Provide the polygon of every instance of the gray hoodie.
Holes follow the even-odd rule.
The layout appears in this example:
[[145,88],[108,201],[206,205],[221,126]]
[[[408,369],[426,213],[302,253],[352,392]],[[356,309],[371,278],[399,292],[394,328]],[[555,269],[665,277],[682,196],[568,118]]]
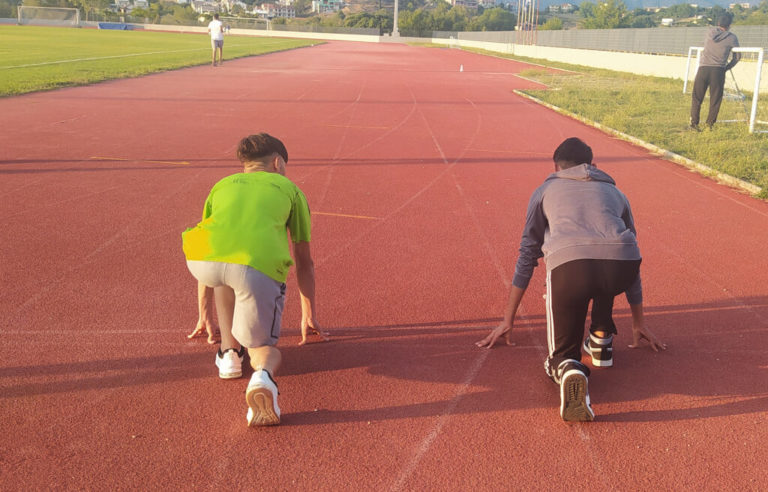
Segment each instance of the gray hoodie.
[[[582,164],[552,174],[535,190],[530,199],[513,281],[513,285],[523,289],[527,287],[539,259],[543,256],[548,271],[570,261],[584,259],[641,260],[631,209],[626,196],[615,186],[615,182],[608,174],[589,164]],[[627,299],[632,304],[642,303],[642,288],[639,279],[627,292]]]
[[714,66],[723,67],[727,70],[733,67],[739,61],[740,57],[740,53],[733,53],[733,58],[730,64],[727,62],[732,49],[739,46],[737,37],[731,32],[718,27],[710,27],[707,34],[704,47],[699,64],[701,66]]

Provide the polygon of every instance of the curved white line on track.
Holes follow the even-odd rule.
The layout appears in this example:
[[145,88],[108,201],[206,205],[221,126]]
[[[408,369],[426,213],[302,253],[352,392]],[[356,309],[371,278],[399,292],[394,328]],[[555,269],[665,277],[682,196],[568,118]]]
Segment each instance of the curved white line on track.
[[409,89],[414,106],[421,116],[444,163],[447,164],[446,168],[441,172],[431,181],[397,207],[371,227],[352,238],[339,248],[324,257],[319,259],[315,264],[321,264],[330,259],[339,255],[355,243],[378,227],[386,222],[410,204],[433,186],[447,174],[463,157],[474,142],[477,132],[473,135],[472,139],[466,146],[460,155],[454,161],[449,163],[443,151],[433,133],[424,115],[418,107],[418,102],[415,96]]
[[317,208],[322,208],[332,180],[335,166],[332,164],[339,161],[339,157],[346,142],[348,133],[351,126],[350,123],[354,117],[356,108],[357,108],[367,84],[368,83],[364,81],[359,90],[355,100],[342,111],[349,109],[349,115],[341,137],[333,157],[330,165],[323,168],[328,170],[325,181],[317,203]]
[[[452,416],[459,402],[476,377],[491,352],[486,349],[479,349],[479,353],[453,397],[424,439],[418,445],[415,452],[401,470],[399,475],[391,490],[396,491],[403,490],[405,484],[417,468],[419,464]],[[474,142],[480,131],[482,117],[474,103],[470,99],[465,99],[475,111],[477,118],[474,133],[460,155],[450,164],[424,113],[419,109],[420,114],[436,148],[447,168],[436,178],[402,205],[398,210],[404,207],[429,188],[450,171],[456,187],[471,217],[477,231],[484,239],[487,251],[496,267],[502,281],[506,285],[505,273],[491,247],[464,193],[452,171]],[[418,107],[415,95],[411,92],[411,96]]]
[[[481,238],[486,251],[496,270],[503,284],[508,287],[510,283],[505,271],[488,238],[488,236],[483,229],[464,191],[457,178],[456,174],[452,172],[452,176],[454,181],[455,186],[460,196],[478,234]],[[478,112],[475,104],[470,100],[465,98],[466,101],[469,102],[478,114],[478,118],[473,139],[479,134],[482,121],[482,114]]]

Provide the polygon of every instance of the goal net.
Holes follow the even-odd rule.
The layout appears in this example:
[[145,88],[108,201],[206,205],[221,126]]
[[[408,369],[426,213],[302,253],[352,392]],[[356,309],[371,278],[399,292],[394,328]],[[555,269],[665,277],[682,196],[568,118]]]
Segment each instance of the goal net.
[[[766,94],[760,99],[760,89],[764,55],[764,48],[739,47],[732,50],[741,53],[741,61],[727,74],[721,111],[722,118],[718,118],[718,122],[726,123],[741,122],[748,122],[749,133],[768,133],[768,99]],[[689,82],[695,75],[698,70],[700,58],[703,47],[689,47],[684,77],[683,94],[687,92]]]
[[75,8],[65,8],[49,7],[27,6],[20,5],[18,8],[18,24],[23,25],[40,25],[67,26],[78,27],[80,23],[80,17],[79,10]]

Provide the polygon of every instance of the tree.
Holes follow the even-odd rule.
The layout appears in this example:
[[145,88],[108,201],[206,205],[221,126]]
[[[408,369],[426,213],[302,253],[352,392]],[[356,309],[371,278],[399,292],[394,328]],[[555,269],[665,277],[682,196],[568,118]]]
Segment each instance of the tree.
[[12,18],[16,16],[16,2],[11,3],[11,1],[7,0],[0,0],[0,18]]
[[312,5],[312,0],[294,0],[293,4],[292,4],[295,10],[297,16],[301,16],[305,15],[311,11]]
[[656,27],[656,23],[650,15],[632,15],[629,23],[630,27],[635,28],[647,28]]
[[100,11],[110,6],[110,0],[75,0],[71,3],[80,8],[85,14],[85,20],[88,21],[89,19],[89,15],[97,11]]
[[628,27],[629,23],[628,15],[626,6],[622,0],[604,0],[595,5],[590,2],[585,2],[581,4],[580,10],[582,18],[581,27],[585,29],[610,29]]
[[470,30],[485,31],[492,31],[513,30],[517,22],[517,16],[505,9],[498,7],[486,10],[480,15],[472,19],[469,26]]
[[561,18],[555,17],[550,18],[543,24],[539,28],[539,30],[563,30],[563,22]]
[[422,8],[418,8],[415,10],[406,10],[399,13],[398,27],[401,33],[410,36],[422,37],[432,32],[432,17],[429,12]]
[[734,21],[734,23],[742,24],[757,25],[768,25],[768,0],[763,0],[759,5],[752,8],[747,17],[742,20]]
[[669,7],[663,10],[664,16],[665,17],[673,18],[677,20],[682,19],[693,17],[697,14],[697,8],[689,4],[677,4]]

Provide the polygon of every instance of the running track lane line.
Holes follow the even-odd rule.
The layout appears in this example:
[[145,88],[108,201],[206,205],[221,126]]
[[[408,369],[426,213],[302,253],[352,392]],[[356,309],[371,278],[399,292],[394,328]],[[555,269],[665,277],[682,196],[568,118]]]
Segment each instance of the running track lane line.
[[[430,431],[418,446],[415,453],[402,469],[391,490],[395,492],[403,490],[404,485],[417,468],[420,462],[453,414],[459,402],[476,377],[490,353],[490,350],[481,350],[450,402],[432,427]],[[426,117],[419,107],[415,95],[410,91],[416,107],[433,142],[447,169],[405,204],[412,202],[413,198],[419,195],[447,173],[451,173],[453,180],[457,185],[457,189],[479,232],[484,236],[461,188],[458,184],[452,170],[471,146],[480,130],[481,118],[476,106],[472,101],[465,99],[472,107],[477,115],[477,120],[474,133],[460,156],[454,162],[449,163],[442,148],[437,139]],[[494,254],[489,250],[490,246],[486,240],[487,251],[495,265],[497,264]],[[497,268],[504,286],[505,273]]]
[[451,417],[459,402],[477,375],[483,364],[490,354],[490,350],[482,350],[465,377],[448,406],[435,423],[427,436],[419,444],[416,452],[401,471],[397,480],[390,490],[396,492],[404,489],[404,485],[416,469],[424,456],[430,448],[435,439],[439,436],[444,426]]
[[340,126],[344,129],[340,139],[332,160],[332,165],[326,166],[327,171],[326,178],[319,199],[317,200],[318,208],[322,208],[324,202],[327,196],[328,190],[333,179],[335,167],[333,163],[338,162],[344,145],[346,143],[352,121],[354,117],[363,93],[367,85],[367,81],[364,80],[354,101],[345,108],[343,111],[336,114],[342,114],[348,107],[349,111],[346,125]]
[[[439,150],[442,159],[448,166],[442,171],[431,181],[396,208],[384,217],[377,223],[352,238],[336,250],[317,260],[315,264],[319,265],[334,257],[338,256],[352,245],[373,231],[382,224],[389,220],[428,190],[446,175],[463,157],[473,142],[478,133],[479,129],[477,127],[474,136],[473,134],[472,140],[462,152],[452,163],[448,163],[446,158],[442,150],[436,140],[432,137]],[[408,120],[411,116],[418,108],[418,102],[413,92],[409,89],[410,94],[413,101],[413,109],[404,120]],[[419,111],[423,119],[426,123],[426,119],[419,109]],[[431,128],[427,125],[428,130],[431,132]],[[356,152],[361,149],[357,149],[353,152]],[[397,124],[397,129],[401,126]]]

